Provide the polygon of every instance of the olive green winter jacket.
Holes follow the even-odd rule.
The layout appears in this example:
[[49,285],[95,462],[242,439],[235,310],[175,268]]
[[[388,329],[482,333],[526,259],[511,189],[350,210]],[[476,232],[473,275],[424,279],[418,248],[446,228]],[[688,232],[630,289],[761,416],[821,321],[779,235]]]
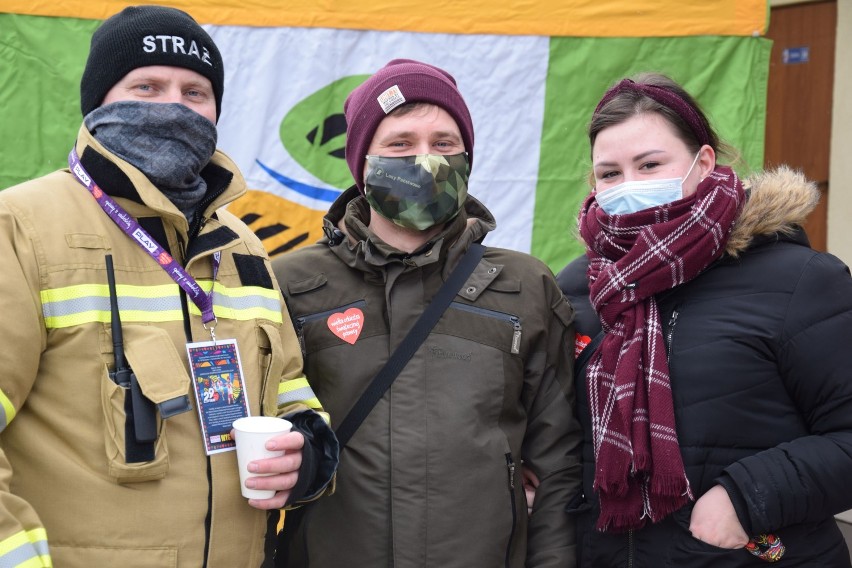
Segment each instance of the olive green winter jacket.
[[[577,452],[581,437],[574,417],[572,375],[573,311],[564,299],[548,267],[529,255],[490,247],[429,336],[342,451],[336,494],[289,513],[277,565],[318,568],[347,567],[572,567],[575,561],[574,528],[565,506],[579,493],[581,472]],[[431,242],[414,254],[403,254],[377,239],[368,229],[369,207],[353,188],[338,198],[326,218],[326,240],[279,257],[272,263],[304,349],[306,377],[337,425],[404,337],[471,243],[481,240],[495,225],[490,213],[475,199]],[[532,516],[528,519],[521,479],[521,461],[541,479]]]

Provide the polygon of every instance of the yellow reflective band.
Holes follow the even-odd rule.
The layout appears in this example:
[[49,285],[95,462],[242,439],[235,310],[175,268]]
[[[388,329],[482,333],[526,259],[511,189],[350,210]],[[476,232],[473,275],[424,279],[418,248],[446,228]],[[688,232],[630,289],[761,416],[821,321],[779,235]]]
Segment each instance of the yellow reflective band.
[[317,410],[322,408],[320,401],[316,397],[308,399],[304,399],[298,402],[300,402],[313,410]]
[[[242,286],[238,288],[223,287],[220,283],[216,283],[215,289],[216,293],[222,293],[233,298],[245,298],[254,296],[258,296],[278,302],[280,297],[278,290],[264,288],[255,286]],[[205,290],[209,290],[209,281],[202,284]]]
[[300,377],[279,384],[278,393],[278,399],[277,403],[279,407],[295,403],[300,403],[305,405],[312,409],[321,409],[322,407],[320,402],[313,391],[305,377]]
[[[43,303],[73,300],[85,297],[99,296],[100,297],[109,298],[109,289],[107,284],[83,284],[66,287],[45,290],[41,291],[41,299]],[[127,296],[149,299],[172,297],[176,292],[177,284],[169,284],[146,286],[120,284],[116,285],[116,292],[119,297]]]
[[[214,290],[214,313],[218,318],[231,319],[241,321],[256,319],[265,319],[277,323],[283,323],[283,318],[279,291],[253,286],[247,286],[236,288],[228,288],[216,282]],[[191,302],[189,308],[191,314],[200,315],[201,311]],[[210,291],[210,282],[204,282],[200,284],[205,291]]]
[[[104,310],[97,311],[93,310],[79,313],[69,316],[49,317],[45,317],[45,326],[49,329],[71,327],[95,322],[108,323],[111,321],[111,312]],[[122,310],[120,315],[122,322],[136,322],[159,323],[182,320],[182,312],[179,310],[164,312],[152,312],[144,311]]]
[[2,419],[2,423],[0,423],[0,431],[1,433],[10,422],[14,419],[16,412],[14,406],[8,397],[0,390],[0,408],[2,408],[3,415]]
[[302,376],[279,384],[278,393],[280,395],[284,393],[304,388],[310,388],[310,385],[307,380],[306,377]]
[[48,549],[46,529],[38,528],[27,531],[21,531],[0,542],[0,566],[19,568],[52,568],[52,561]]
[[[109,307],[109,290],[107,284],[84,284],[45,290],[40,292],[46,329],[71,327],[95,322],[106,323],[112,320]],[[157,322],[180,321],[183,317],[178,294],[178,286],[174,284],[147,286],[121,284],[116,286],[122,321],[131,322]]]
[[[64,328],[98,322],[105,323],[111,321],[108,286],[104,284],[84,284],[74,286],[45,290],[40,293],[45,324],[48,329]],[[116,286],[122,322],[149,323],[180,322],[183,318],[178,284],[143,286],[125,284]],[[228,288],[217,282],[214,289],[214,313],[218,318],[245,321],[255,319],[264,319],[278,323],[283,323],[279,291],[257,287]],[[188,302],[190,313],[197,316],[201,313],[194,303]],[[213,286],[210,281],[199,282],[202,289],[208,292]]]

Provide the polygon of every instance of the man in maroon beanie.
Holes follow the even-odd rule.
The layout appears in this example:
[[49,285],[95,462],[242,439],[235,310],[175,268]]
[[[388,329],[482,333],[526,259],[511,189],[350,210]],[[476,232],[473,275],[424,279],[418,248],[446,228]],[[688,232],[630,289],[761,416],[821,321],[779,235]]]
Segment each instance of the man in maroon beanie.
[[[573,315],[547,266],[526,254],[478,245],[496,225],[491,213],[466,191],[474,150],[474,132],[469,110],[451,74],[429,64],[401,59],[391,61],[350,94],[344,107],[347,124],[346,158],[355,184],[337,199],[324,219],[325,238],[319,243],[281,256],[272,263],[302,344],[307,381],[330,414],[343,447],[336,494],[289,513],[276,558],[277,565],[328,568],[359,566],[428,567],[570,567],[576,565],[572,508],[580,488],[579,429],[573,413]],[[446,280],[460,279],[449,291],[449,304],[431,329],[418,320],[423,313],[434,315],[431,303]],[[538,484],[531,514],[527,514],[523,478]],[[423,325],[426,331],[414,340],[406,335]],[[455,272],[469,263],[469,273]],[[385,384],[372,383],[377,374]],[[408,348],[411,358],[398,355]]]

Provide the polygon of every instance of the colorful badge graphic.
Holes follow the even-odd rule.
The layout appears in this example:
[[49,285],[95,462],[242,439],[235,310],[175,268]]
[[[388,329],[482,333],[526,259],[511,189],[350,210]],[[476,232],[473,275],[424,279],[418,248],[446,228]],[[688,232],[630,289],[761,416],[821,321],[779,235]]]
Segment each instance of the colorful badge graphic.
[[760,534],[752,538],[745,547],[750,553],[759,558],[768,562],[777,562],[784,556],[786,549],[778,536],[773,534]]
[[234,420],[250,415],[244,388],[244,379],[236,341],[230,339],[213,342],[199,342],[187,344],[187,349],[202,429],[206,454],[211,454],[235,449],[235,443],[230,434]]
[[330,316],[327,321],[328,327],[336,336],[350,344],[354,344],[358,338],[363,328],[364,320],[363,312],[357,308],[351,308],[342,313],[336,313]]

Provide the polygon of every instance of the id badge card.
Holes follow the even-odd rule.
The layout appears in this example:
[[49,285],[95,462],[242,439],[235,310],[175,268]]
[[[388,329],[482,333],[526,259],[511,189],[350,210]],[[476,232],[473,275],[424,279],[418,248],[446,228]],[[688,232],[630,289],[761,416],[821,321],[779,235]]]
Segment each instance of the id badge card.
[[207,455],[234,450],[236,444],[230,433],[234,420],[250,415],[244,388],[244,378],[236,339],[187,343],[188,355],[205,448]]

